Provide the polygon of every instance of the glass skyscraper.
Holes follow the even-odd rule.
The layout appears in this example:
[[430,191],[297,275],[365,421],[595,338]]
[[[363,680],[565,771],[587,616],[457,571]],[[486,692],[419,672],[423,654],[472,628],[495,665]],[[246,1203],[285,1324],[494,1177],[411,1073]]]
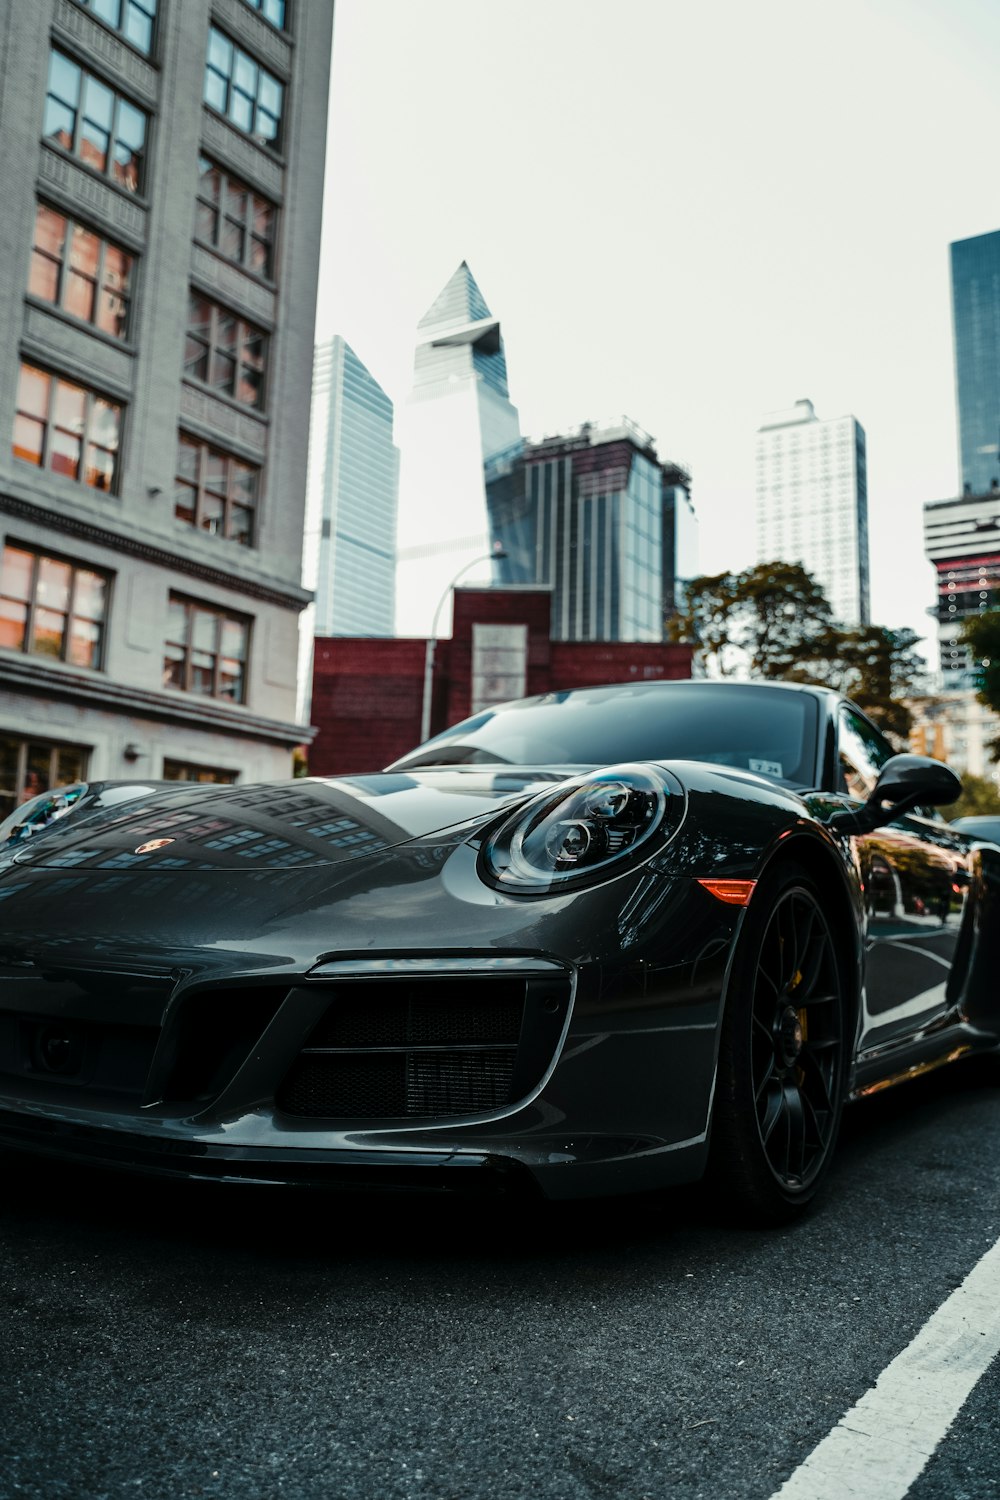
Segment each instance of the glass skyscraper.
[[799,400],[791,410],[769,414],[758,431],[756,453],[757,559],[762,563],[778,560],[803,565],[822,586],[837,622],[848,627],[869,622],[869,554],[865,431],[852,415],[821,421],[809,400]]
[[344,339],[338,336],[317,348],[315,356],[309,478],[312,548],[317,558],[315,581],[315,635],[390,636],[394,633],[394,607],[398,454],[393,442],[393,406],[388,396]]
[[1000,230],[953,243],[950,248],[961,480],[963,493],[984,494],[1000,485],[1000,284]]
[[571,433],[527,445],[518,453],[499,456],[486,466],[492,542],[507,555],[495,564],[500,585],[543,585],[552,588],[552,638],[564,640],[655,641],[663,639],[665,616],[674,598],[673,561],[677,553],[675,526],[679,484],[684,488],[683,518],[694,520],[687,497],[690,478],[674,465],[665,471],[649,435],[625,418],[610,424],[585,424]]
[[398,413],[397,434],[401,452],[397,584],[397,632],[402,635],[419,635],[447,629],[451,582],[458,576],[470,582],[488,572],[489,561],[479,562],[489,551],[484,463],[504,451],[516,451],[520,443],[519,415],[509,398],[505,357],[499,321],[493,316],[467,264],[463,261],[418,324],[413,389],[406,407]]

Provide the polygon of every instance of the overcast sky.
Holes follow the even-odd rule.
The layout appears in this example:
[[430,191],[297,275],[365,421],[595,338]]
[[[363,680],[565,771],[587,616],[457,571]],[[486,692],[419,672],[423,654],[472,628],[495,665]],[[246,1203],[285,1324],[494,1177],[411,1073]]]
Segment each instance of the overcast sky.
[[342,334],[397,403],[409,393],[415,324],[464,257],[504,330],[511,393],[527,435],[538,436],[591,418],[627,414],[653,434],[662,457],[677,458],[692,469],[704,572],[753,563],[754,434],[764,413],[809,396],[821,417],[855,414],[868,435],[873,617],[932,635],[933,574],[921,551],[921,504],[956,493],[957,470],[948,242],[1000,227],[995,172],[1000,7],[995,0],[514,0],[337,0],[317,338]]

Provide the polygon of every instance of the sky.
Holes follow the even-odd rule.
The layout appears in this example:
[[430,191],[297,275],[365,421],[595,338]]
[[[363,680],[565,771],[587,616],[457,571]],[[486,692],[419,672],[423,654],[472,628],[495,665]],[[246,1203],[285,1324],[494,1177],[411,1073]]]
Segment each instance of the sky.
[[933,639],[934,576],[922,549],[922,503],[956,494],[958,477],[948,243],[1000,227],[994,175],[1000,11],[994,0],[501,0],[336,0],[317,339],[342,334],[397,404],[410,392],[415,325],[460,262],[466,259],[504,333],[511,394],[528,437],[557,432],[586,420],[627,414],[654,436],[660,454],[691,469],[704,572],[743,568],[754,561],[754,438],[763,414],[810,397],[821,419],[852,413],[867,433],[873,619]]

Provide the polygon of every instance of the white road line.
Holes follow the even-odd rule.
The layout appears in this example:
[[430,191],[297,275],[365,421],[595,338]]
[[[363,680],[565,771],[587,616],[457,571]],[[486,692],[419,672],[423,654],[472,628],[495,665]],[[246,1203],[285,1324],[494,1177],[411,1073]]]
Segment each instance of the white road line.
[[771,1498],[783,1500],[901,1500],[924,1468],[972,1390],[1000,1350],[1000,1244],[998,1240],[907,1346],[885,1369],[876,1382]]

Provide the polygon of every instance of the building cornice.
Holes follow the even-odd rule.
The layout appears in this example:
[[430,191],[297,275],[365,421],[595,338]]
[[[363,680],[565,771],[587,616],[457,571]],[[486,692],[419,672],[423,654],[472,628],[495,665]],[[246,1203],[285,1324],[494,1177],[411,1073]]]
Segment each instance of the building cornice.
[[22,498],[0,493],[0,512],[44,526],[48,529],[98,545],[254,599],[298,612],[313,600],[312,592],[296,586],[282,588],[203,563],[190,555],[159,546],[130,534],[102,527],[87,519],[64,512],[55,511]]
[[311,743],[317,731],[314,726],[272,720],[243,708],[200,696],[190,698],[115,682],[95,673],[54,666],[30,657],[4,652],[0,656],[0,688],[41,694],[50,700],[79,703],[113,712],[118,712],[290,747]]

